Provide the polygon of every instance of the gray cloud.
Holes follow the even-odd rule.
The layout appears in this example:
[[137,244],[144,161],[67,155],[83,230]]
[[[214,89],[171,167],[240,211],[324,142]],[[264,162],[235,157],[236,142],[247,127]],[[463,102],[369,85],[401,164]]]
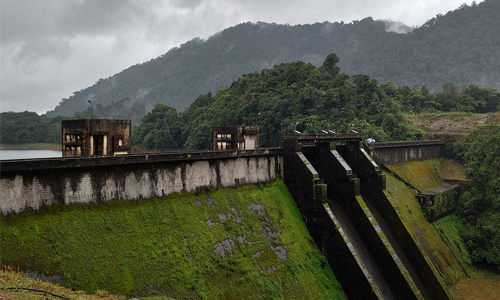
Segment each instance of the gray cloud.
[[0,99],[0,111],[34,111],[41,113],[54,108],[62,98],[67,98],[74,92],[90,86],[101,78],[107,78],[132,65],[150,60],[187,41],[196,37],[206,38],[230,26],[249,21],[253,22],[286,23],[293,25],[329,21],[349,22],[370,16],[376,19],[390,19],[411,26],[418,26],[439,13],[443,14],[460,6],[464,0],[427,0],[410,2],[398,0],[353,0],[349,1],[329,0],[312,0],[308,1],[290,0],[238,0],[232,1],[214,0],[52,0],[0,0]]

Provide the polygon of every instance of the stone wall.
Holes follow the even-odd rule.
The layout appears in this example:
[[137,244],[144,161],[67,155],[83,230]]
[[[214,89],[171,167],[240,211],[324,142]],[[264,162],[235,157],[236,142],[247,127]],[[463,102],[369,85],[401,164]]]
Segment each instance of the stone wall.
[[56,204],[95,203],[103,203],[117,198],[132,200],[155,198],[183,192],[194,192],[211,189],[235,187],[239,185],[263,183],[282,177],[283,160],[280,148],[250,151],[228,151],[186,152],[166,154],[133,155],[120,157],[74,158],[11,161],[1,163],[0,190],[0,213],[5,215],[12,212],[17,213],[27,210],[39,210],[44,206]]

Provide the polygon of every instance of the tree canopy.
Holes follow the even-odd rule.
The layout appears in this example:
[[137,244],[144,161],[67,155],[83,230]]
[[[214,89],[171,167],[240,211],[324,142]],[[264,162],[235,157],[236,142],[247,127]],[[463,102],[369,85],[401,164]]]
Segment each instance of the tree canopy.
[[61,143],[61,123],[62,117],[50,118],[38,115],[36,112],[30,112],[27,111],[18,113],[10,112],[0,113],[0,142],[4,144],[15,144],[44,143]]
[[[261,126],[261,147],[279,146],[280,135],[294,129],[301,131],[316,131],[326,129],[341,131],[356,130],[379,141],[404,140],[419,140],[424,136],[406,116],[410,113],[449,111],[482,113],[500,111],[500,92],[495,89],[470,85],[463,89],[449,83],[444,84],[442,92],[432,94],[425,85],[421,87],[397,86],[393,82],[380,83],[366,74],[350,75],[340,72],[338,55],[331,53],[319,68],[310,63],[300,61],[280,64],[268,69],[243,75],[226,88],[219,88],[215,94],[209,92],[200,96],[188,107],[179,113],[175,108],[159,103],[143,119],[146,109],[145,104],[130,98],[126,98],[108,105],[96,104],[93,108],[87,104],[87,109],[76,114],[72,118],[118,118],[122,116],[133,121],[133,144],[148,149],[168,150],[197,149],[201,150],[210,148],[210,132],[212,126],[255,125]],[[16,144],[39,142],[49,142],[60,143],[60,117],[52,119],[29,112],[1,114],[2,125],[1,136],[3,143]]]
[[495,265],[500,271],[500,154],[500,114],[496,114],[494,121],[488,122],[475,128],[463,141],[457,143],[456,148],[459,157],[463,159],[466,165],[466,170],[471,179],[471,189],[461,197],[460,214],[463,225],[461,230],[461,234],[473,262],[490,264]]
[[[416,140],[423,138],[422,132],[406,117],[406,113],[429,111],[460,111],[481,112],[496,111],[500,104],[500,92],[490,88],[479,87],[472,85],[464,89],[459,89],[452,84],[445,84],[441,93],[431,94],[425,86],[410,88],[406,86],[397,86],[390,82],[382,84],[364,74],[351,76],[341,73],[337,64],[340,59],[336,54],[329,54],[321,68],[301,61],[280,64],[268,69],[244,75],[226,88],[220,88],[215,95],[210,92],[197,98],[191,106],[177,114],[174,109],[163,105],[157,105],[134,131],[135,144],[149,149],[172,150],[190,149],[195,150],[210,149],[212,126],[257,125],[261,128],[261,147],[279,147],[281,135],[293,129],[306,132],[311,131],[328,130],[343,131],[356,130],[379,141]],[[148,136],[162,132],[162,137],[156,138],[156,142],[146,142]],[[167,113],[169,121],[167,125],[163,120]]]

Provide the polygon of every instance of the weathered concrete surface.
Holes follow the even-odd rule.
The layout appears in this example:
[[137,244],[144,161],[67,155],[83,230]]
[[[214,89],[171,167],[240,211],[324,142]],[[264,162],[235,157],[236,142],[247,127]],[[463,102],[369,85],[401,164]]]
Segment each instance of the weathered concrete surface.
[[[390,284],[385,280],[375,262],[375,258],[371,255],[359,234],[353,226],[349,219],[338,206],[326,202],[324,206],[327,213],[333,223],[331,227],[336,229],[341,238],[332,233],[328,238],[336,242],[326,247],[329,241],[324,242],[323,252],[327,258],[332,258],[332,253],[336,253],[333,259],[336,263],[334,266],[339,273],[338,278],[349,295],[354,298],[365,299],[369,298],[384,299],[397,299],[390,288]],[[340,262],[348,261],[349,265]],[[373,291],[371,294],[370,289]]]
[[395,164],[401,162],[405,162],[413,160],[422,160],[424,159],[443,156],[446,143],[438,141],[419,141],[417,142],[401,142],[379,143],[375,143],[375,152],[380,158],[382,163],[387,164]]
[[[128,200],[146,199],[165,196],[185,191],[194,192],[205,189],[234,187],[240,185],[261,183],[276,179],[283,170],[280,151],[237,151],[230,155],[226,152],[219,151],[219,157],[212,152],[206,155],[179,153],[177,160],[174,154],[170,154],[167,159],[162,156],[147,155],[133,159],[129,157],[124,158],[135,162],[116,164],[114,158],[77,159],[82,165],[74,165],[74,159],[64,168],[66,159],[42,161],[32,160],[32,169],[27,161],[18,161],[26,168],[22,168],[14,162],[3,164],[0,181],[0,213],[4,214],[21,212],[27,209],[38,210],[47,205],[60,204],[76,204],[101,203],[120,198]],[[102,162],[101,166],[95,162]]]

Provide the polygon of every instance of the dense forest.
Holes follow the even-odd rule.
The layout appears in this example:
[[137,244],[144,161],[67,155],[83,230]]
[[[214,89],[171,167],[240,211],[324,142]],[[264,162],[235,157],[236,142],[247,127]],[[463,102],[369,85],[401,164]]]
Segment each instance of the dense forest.
[[[500,111],[500,92],[494,89],[472,85],[462,89],[447,82],[439,93],[431,93],[425,85],[421,87],[397,86],[390,82],[379,84],[377,80],[363,74],[351,76],[340,72],[340,58],[335,54],[330,54],[320,68],[302,61],[280,64],[268,69],[244,75],[226,88],[220,88],[214,95],[210,92],[200,96],[188,107],[181,112],[164,104],[156,104],[153,110],[142,118],[146,107],[129,98],[106,105],[88,106],[87,110],[66,118],[117,118],[122,114],[133,122],[133,146],[151,150],[201,150],[210,148],[210,134],[212,126],[257,125],[261,127],[261,147],[278,147],[281,135],[293,129],[306,132],[327,129],[339,131],[358,130],[366,137],[371,137],[379,141],[416,140],[424,138],[423,133],[408,119],[408,115],[423,112],[464,112],[483,113]],[[3,144],[17,144],[43,142],[48,143],[60,143],[60,122],[63,117],[49,118],[30,112],[16,113],[10,112],[0,114],[1,123],[0,139]]]
[[120,101],[114,102],[105,106],[98,104],[94,107],[89,105],[87,110],[77,113],[70,117],[64,117],[60,116],[49,119],[46,115],[39,115],[35,112],[30,112],[26,111],[17,113],[11,112],[0,113],[0,143],[8,145],[14,145],[40,143],[44,143],[61,144],[61,120],[66,119],[83,119],[96,118],[111,119],[124,118],[132,121],[132,124],[139,124],[145,113],[145,105],[133,101],[129,98],[125,98]]
[[492,88],[479,87],[474,85],[461,89],[449,83],[444,85],[442,92],[433,94],[424,86],[420,87],[397,86],[390,82],[381,84],[367,75],[348,75],[340,72],[338,65],[339,57],[335,54],[330,54],[320,68],[309,63],[299,62],[281,64],[269,69],[244,75],[228,87],[219,89],[214,96],[211,92],[200,96],[186,109],[179,113],[173,108],[163,104],[157,104],[154,108],[133,131],[134,145],[148,149],[172,150],[191,149],[203,150],[211,147],[211,127],[216,126],[249,125],[259,125],[261,130],[261,147],[279,147],[281,135],[295,129],[304,132],[330,129],[337,131],[357,130],[367,137],[371,137],[379,141],[418,140],[424,138],[423,134],[406,116],[411,113],[463,111],[481,113],[500,111],[500,92]]
[[0,113],[0,142],[3,144],[8,144],[13,145],[33,143],[48,143],[61,144],[61,123],[62,117],[49,118],[43,115],[41,116],[34,112],[25,111],[18,113],[10,112]]
[[500,157],[500,119],[497,115],[495,120],[477,127],[462,141],[455,145],[458,155],[465,162],[467,172],[471,179],[471,188],[461,199],[459,214],[462,224],[460,232],[463,240],[467,247],[472,261],[477,263],[490,264],[494,265],[500,270]]
[[[439,15],[407,33],[401,34],[390,31],[394,24],[389,21],[379,21],[368,18],[350,23],[332,23],[328,22],[295,26],[261,23],[244,23],[224,30],[205,40],[194,39],[150,61],[135,65],[106,79],[99,79],[93,86],[77,91],[71,96],[62,100],[54,110],[47,113],[48,117],[69,116],[88,109],[87,99],[91,99],[95,105],[107,106],[128,97],[128,111],[136,110],[131,103],[144,106],[144,114],[152,109],[157,102],[181,110],[188,106],[200,95],[209,92],[215,94],[220,87],[226,87],[243,74],[255,72],[278,64],[299,61],[309,62],[319,67],[329,53],[336,53],[343,60],[338,64],[346,74],[368,74],[380,83],[392,82],[396,86],[426,86],[430,92],[435,93],[441,90],[444,84],[452,83],[459,89],[473,85],[500,89],[500,1],[487,0],[479,4],[464,5],[444,15]],[[117,118],[129,118],[123,109]],[[96,109],[96,116],[104,116]]]

